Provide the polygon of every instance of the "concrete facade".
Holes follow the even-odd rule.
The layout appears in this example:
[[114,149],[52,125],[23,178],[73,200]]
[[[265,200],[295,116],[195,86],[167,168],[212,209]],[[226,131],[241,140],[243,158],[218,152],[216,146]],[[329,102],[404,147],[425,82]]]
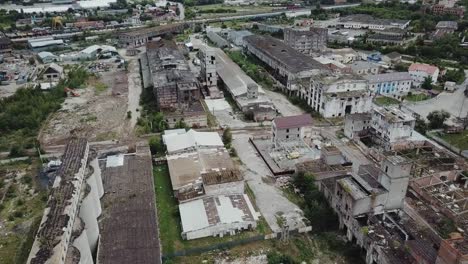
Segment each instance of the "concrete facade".
[[394,107],[382,108],[384,107],[375,107],[372,112],[372,119],[371,124],[372,132],[375,136],[376,140],[387,146],[393,144],[397,142],[406,140],[412,136],[415,125],[415,118],[408,114]]
[[311,81],[310,86],[306,89],[301,90],[299,95],[303,99],[316,111],[326,118],[337,117],[343,117],[347,114],[364,113],[370,111],[372,104],[372,99],[367,80],[364,80],[352,75],[344,75],[340,76],[331,76],[323,77],[320,79]]
[[415,86],[419,86],[424,82],[425,78],[430,77],[432,80],[432,84],[436,84],[437,82],[440,71],[436,66],[426,64],[414,63],[409,66],[408,72],[413,79]]
[[309,30],[284,29],[284,39],[285,43],[303,54],[310,55],[316,52],[325,50],[327,46],[328,36],[328,29],[324,28],[320,28],[310,27]]
[[272,143],[277,148],[280,142],[300,140],[298,141],[302,141],[305,136],[306,129],[312,126],[312,117],[308,114],[304,114],[304,115],[281,117],[274,119],[272,123]]
[[374,94],[379,94],[396,98],[401,99],[409,93],[412,86],[413,80],[412,76],[407,72],[396,72],[392,73],[387,73],[372,75],[363,77],[369,81],[369,86],[371,90]]
[[357,138],[360,134],[361,133],[370,129],[371,118],[371,114],[369,113],[362,113],[358,114],[349,114],[345,116],[344,132],[345,136],[351,139],[353,139]]

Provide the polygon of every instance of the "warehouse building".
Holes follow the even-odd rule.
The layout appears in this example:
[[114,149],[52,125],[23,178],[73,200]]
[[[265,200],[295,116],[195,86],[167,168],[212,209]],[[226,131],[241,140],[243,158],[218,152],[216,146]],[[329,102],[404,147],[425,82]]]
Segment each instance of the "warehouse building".
[[277,39],[269,36],[263,36],[254,35],[243,38],[246,42],[246,50],[264,63],[267,69],[283,87],[285,91],[289,92],[291,94],[296,94],[304,82],[308,83],[312,76],[316,76],[322,71],[327,71],[326,67],[321,64],[310,57],[308,57]]
[[273,104],[267,96],[262,88],[253,80],[235,63],[220,49],[215,49],[217,60],[216,70],[220,78],[223,82],[225,88],[230,94],[238,106],[246,116],[250,116],[254,121],[272,120],[277,114]]

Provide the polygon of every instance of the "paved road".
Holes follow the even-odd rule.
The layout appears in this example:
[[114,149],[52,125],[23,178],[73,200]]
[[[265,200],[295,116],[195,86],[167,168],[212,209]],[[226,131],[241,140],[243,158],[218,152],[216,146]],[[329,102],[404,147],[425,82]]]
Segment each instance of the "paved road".
[[277,221],[277,215],[281,214],[285,217],[287,222],[291,229],[299,228],[306,226],[302,220],[303,214],[299,207],[284,197],[281,191],[276,187],[265,182],[262,178],[266,178],[271,176],[271,173],[260,157],[258,156],[256,151],[248,141],[250,134],[246,133],[233,133],[233,145],[243,163],[242,170],[244,170],[245,179],[255,195],[256,203],[260,211],[266,220],[273,232],[280,232],[281,229]]
[[413,111],[419,114],[421,117],[426,118],[429,113],[436,110],[445,110],[449,112],[452,117],[465,117],[468,112],[468,97],[463,95],[465,85],[468,85],[468,78],[455,92],[451,93],[444,92],[440,94],[436,97],[431,99],[419,102],[413,103],[405,103],[405,105]]

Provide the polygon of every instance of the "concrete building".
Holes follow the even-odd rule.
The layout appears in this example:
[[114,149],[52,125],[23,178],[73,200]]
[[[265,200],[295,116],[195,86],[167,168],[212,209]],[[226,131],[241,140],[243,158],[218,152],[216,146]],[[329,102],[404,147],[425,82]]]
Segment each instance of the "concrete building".
[[371,114],[369,113],[360,113],[356,114],[349,114],[345,116],[344,132],[345,136],[351,139],[356,139],[360,136],[366,133],[371,127]]
[[175,24],[170,24],[147,28],[135,29],[131,31],[126,32],[118,34],[118,38],[120,46],[128,48],[132,48],[142,46],[148,42],[161,36],[168,34],[181,33],[186,27],[185,23],[173,23]]
[[360,75],[377,74],[381,71],[380,70],[381,66],[379,64],[371,62],[365,61],[356,61],[349,65],[349,66],[354,74]]
[[207,117],[201,102],[200,84],[189,67],[182,53],[174,42],[162,39],[156,42],[148,42],[146,46],[146,56],[142,60],[144,81],[146,80],[145,87],[153,87],[153,91],[156,99],[158,108],[165,113],[166,121],[172,128],[176,122],[182,121],[189,126],[194,127],[199,127],[206,126],[207,122]]
[[243,230],[251,230],[257,227],[258,214],[255,210],[249,198],[246,194],[237,194],[233,195],[222,195],[203,198],[179,204],[179,209],[181,217],[182,227],[182,238],[189,240],[205,237],[213,237],[217,236],[222,237],[226,235],[233,235]]
[[52,63],[46,67],[42,75],[44,80],[52,82],[60,80],[63,77],[64,73],[64,68],[59,65],[55,63]]
[[228,32],[227,38],[230,42],[239,47],[243,47],[245,46],[244,37],[248,36],[253,35],[253,33],[247,30],[243,30],[235,31],[237,30],[232,30]]
[[413,82],[415,86],[419,86],[424,82],[425,78],[430,77],[432,81],[432,84],[436,84],[437,82],[440,70],[435,66],[426,64],[416,63],[412,63],[409,68],[408,71],[414,82]]
[[437,5],[433,5],[431,9],[433,14],[440,15],[451,15],[456,16],[460,18],[463,18],[465,10],[463,6],[453,7],[443,6],[445,5],[439,4],[435,4]]
[[0,54],[9,53],[12,51],[12,41],[2,32],[0,32]]
[[322,64],[290,47],[283,42],[275,38],[268,36],[251,35],[244,38],[246,42],[246,50],[267,65],[267,69],[283,87],[287,91],[292,94],[297,93],[303,82],[308,83],[312,76],[318,75],[321,71],[328,71]]
[[210,93],[210,98],[217,98],[222,97],[217,87],[216,59],[214,49],[210,47],[206,46],[201,47],[198,55],[200,59],[201,69],[200,73],[203,81],[203,85],[207,88]]
[[284,39],[285,43],[300,52],[307,55],[311,55],[315,52],[323,51],[327,48],[328,34],[328,28],[322,28],[310,27],[309,30],[305,30],[291,29],[288,28],[284,30]]
[[387,148],[391,148],[391,145],[395,143],[408,140],[412,135],[414,130],[415,124],[415,118],[408,114],[395,107],[374,107],[372,112],[371,125],[371,133],[375,142]]
[[409,20],[385,19],[378,19],[366,14],[354,14],[356,15],[351,15],[343,17],[340,17],[337,23],[337,26],[345,28],[356,29],[384,30],[391,28],[395,28],[404,29],[408,27],[411,21]]
[[50,52],[44,51],[40,52],[37,55],[38,58],[42,63],[47,64],[54,62],[56,62],[58,60],[58,56],[57,56]]
[[49,37],[47,38],[33,39],[29,39],[28,41],[28,45],[33,51],[38,52],[47,50],[55,48],[61,47],[64,45],[64,41],[61,39],[54,39],[53,37]]
[[163,136],[163,140],[167,148],[167,154],[176,154],[180,153],[191,152],[200,149],[219,148],[223,148],[224,145],[218,133],[216,132],[198,132],[192,129],[187,132],[183,129],[176,129],[172,130],[166,130]]
[[408,94],[412,86],[413,79],[408,72],[395,72],[391,73],[386,73],[374,75],[368,75],[363,78],[368,80],[371,91],[375,94],[379,95],[383,95],[396,98],[401,99]]
[[[97,220],[102,211],[100,200],[104,193],[100,168],[94,151],[90,151],[87,141],[83,139],[72,139],[68,144],[61,159],[62,163],[56,175],[41,223],[32,246],[27,263],[48,263],[52,264],[77,263],[94,264],[93,254],[96,250],[100,234]],[[88,166],[92,169],[86,173]]]
[[221,48],[225,48],[229,47],[229,42],[218,33],[214,31],[207,31],[207,37],[216,47]]
[[264,90],[253,80],[235,63],[220,49],[215,49],[217,60],[216,70],[224,85],[224,87],[230,94],[238,106],[247,117],[251,117],[254,121],[272,120],[277,114],[273,104],[266,94]]
[[316,111],[326,118],[339,117],[343,117],[347,114],[364,113],[370,111],[372,104],[372,100],[371,93],[368,86],[368,81],[357,76],[349,74],[344,75],[322,76],[310,82],[310,86],[303,89],[299,92],[299,97],[303,99]]
[[448,34],[453,34],[458,28],[458,23],[455,21],[439,21],[436,26],[436,30],[433,32],[432,37],[434,39],[439,39]]
[[272,142],[275,147],[279,146],[281,142],[298,140],[302,140],[305,136],[305,131],[312,126],[312,117],[308,114],[304,114],[302,115],[282,117],[275,118],[272,123]]

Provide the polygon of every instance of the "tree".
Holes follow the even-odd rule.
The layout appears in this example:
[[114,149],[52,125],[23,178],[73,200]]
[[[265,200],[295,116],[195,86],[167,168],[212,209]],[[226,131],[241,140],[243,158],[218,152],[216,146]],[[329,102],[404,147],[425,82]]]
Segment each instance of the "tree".
[[163,155],[166,149],[165,150],[165,145],[164,145],[160,136],[154,136],[150,138],[149,142],[150,150],[153,155]]
[[176,122],[174,127],[177,129],[186,129],[188,127],[186,123],[185,123],[183,119],[181,119]]
[[223,132],[222,139],[223,142],[227,148],[230,148],[232,141],[232,135],[231,130],[228,126]]
[[445,121],[450,117],[450,113],[444,110],[437,110],[428,114],[427,118],[429,121],[429,128],[434,129],[436,129],[443,128],[444,124]]
[[428,76],[424,78],[424,81],[421,86],[423,89],[430,90],[433,88],[432,81],[432,77]]
[[428,128],[428,124],[422,119],[418,117],[416,119],[415,126],[415,130],[420,133],[424,135],[426,132]]

